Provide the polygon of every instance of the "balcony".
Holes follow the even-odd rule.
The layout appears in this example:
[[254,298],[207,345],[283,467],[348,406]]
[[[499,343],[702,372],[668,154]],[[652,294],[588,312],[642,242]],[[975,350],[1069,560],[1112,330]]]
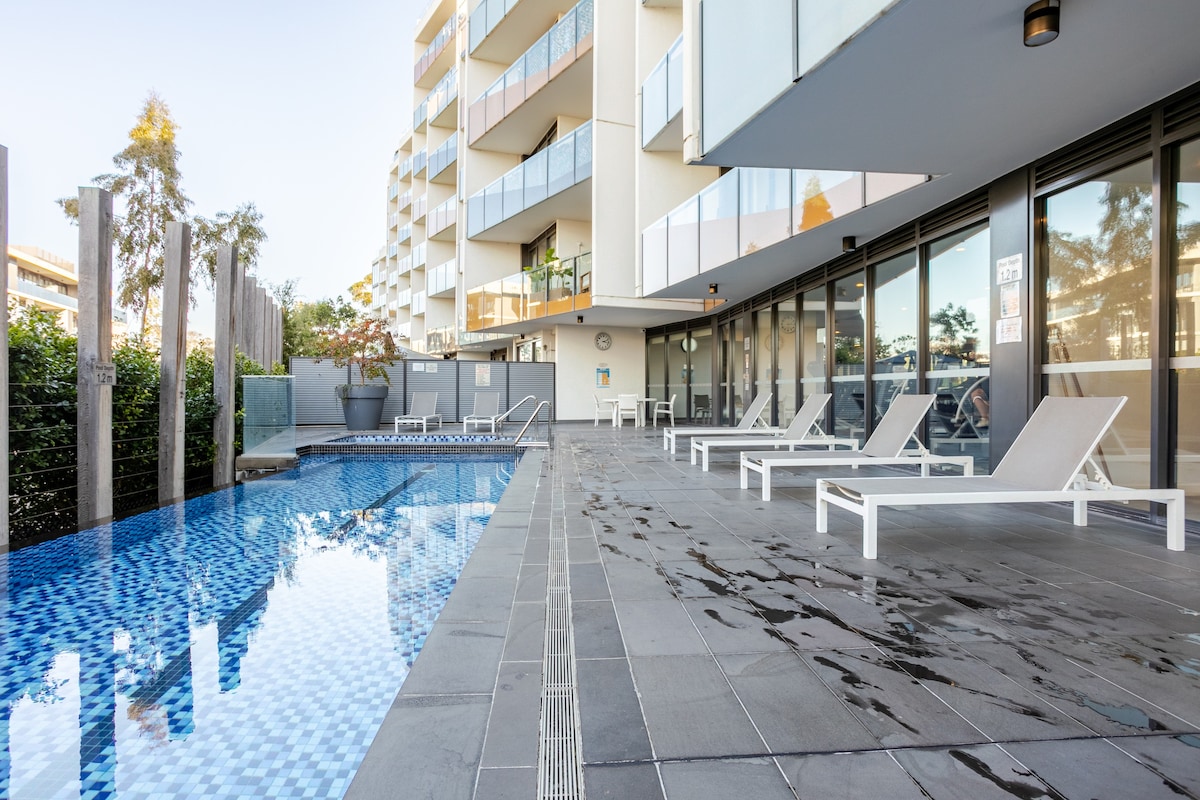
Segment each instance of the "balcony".
[[424,316],[426,309],[426,292],[423,290],[412,293],[411,311],[410,312],[412,316]]
[[426,241],[420,244],[415,246],[412,251],[412,269],[422,269],[426,266],[427,245]]
[[403,181],[411,179],[412,169],[412,157],[408,156],[400,163],[398,174],[398,180]]
[[409,274],[412,269],[412,255],[409,254],[399,260],[396,275],[401,276]]
[[398,182],[389,185],[388,192],[388,201],[393,200],[397,198],[399,194],[399,186]]
[[398,228],[399,224],[399,218],[400,216],[398,212],[394,212],[389,215],[388,226],[390,231]]
[[[412,230],[412,224],[410,223],[398,228],[396,244],[402,244],[411,240]],[[391,253],[389,255],[397,255]]]
[[455,334],[455,325],[450,324],[426,329],[426,336],[427,352],[432,355],[454,352],[457,348],[457,340]]
[[399,245],[397,242],[393,242],[388,245],[387,251],[388,257],[397,257],[399,252]]
[[453,196],[433,209],[428,216],[426,227],[428,238],[443,241],[454,241],[456,228],[458,200],[457,196]]
[[421,131],[427,120],[427,101],[423,100],[415,107],[413,114],[413,128],[414,132]]
[[458,98],[457,67],[452,67],[443,77],[423,101],[422,106],[427,110],[429,123],[440,127],[457,128],[457,105],[454,101]]
[[[730,171],[642,232],[643,295],[648,296],[681,284],[687,294],[670,296],[702,296],[710,279],[692,280],[705,273],[753,255],[769,247],[819,227],[927,181],[928,175],[751,168],[738,168]],[[783,258],[781,268],[795,270],[795,260]],[[767,283],[770,278],[760,275],[760,282]]]
[[494,151],[521,154],[560,116],[586,118],[592,115],[592,65],[593,0],[582,0],[554,25],[508,68],[505,73],[471,104],[468,111],[468,139],[470,146]]
[[446,184],[454,184],[456,180],[455,172],[448,169],[457,162],[458,134],[456,130],[445,142],[430,153],[427,168],[427,178],[430,182]]
[[78,298],[69,295],[24,279],[17,279],[14,289],[17,293],[32,298],[41,303],[49,304],[58,309],[78,310]]
[[439,265],[426,270],[426,290],[429,297],[453,297],[456,288],[457,274],[457,262],[454,258]]
[[425,172],[427,164],[427,150],[423,149],[413,155],[412,168],[412,173],[413,177],[419,177]]
[[528,159],[469,199],[467,211],[467,238],[488,241],[526,242],[530,240],[557,219],[591,220],[590,180],[592,172],[592,125],[589,121]]
[[490,282],[467,291],[467,311],[466,328],[468,332],[486,331],[503,326],[538,320],[547,320],[562,315],[568,315],[591,307],[591,252],[560,260]]
[[406,308],[411,306],[412,298],[412,290],[408,288],[398,291],[396,302],[396,308]]
[[469,17],[468,32],[468,48],[472,57],[499,63],[510,63],[526,49],[538,31],[544,30],[547,21],[559,18],[573,7],[579,0],[480,0]]
[[682,57],[682,33],[652,71],[642,86],[642,148],[648,151],[682,151],[683,62]]
[[412,200],[412,190],[408,189],[397,197],[398,204],[397,208],[398,212],[403,212],[411,206]]
[[444,71],[448,64],[452,64],[454,54],[451,45],[454,39],[455,31],[458,21],[458,15],[453,13],[419,57],[414,65],[414,85],[421,88],[428,88],[431,79]]
[[425,218],[427,209],[427,195],[423,194],[413,200],[411,214],[411,218],[415,223]]

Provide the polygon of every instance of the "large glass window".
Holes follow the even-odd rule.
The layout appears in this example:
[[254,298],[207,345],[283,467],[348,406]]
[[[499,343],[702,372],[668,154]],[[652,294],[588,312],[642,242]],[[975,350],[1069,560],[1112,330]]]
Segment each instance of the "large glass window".
[[772,400],[764,410],[766,419],[772,419],[772,410],[779,401],[772,378],[773,348],[773,340],[770,308],[754,313],[755,330],[753,335],[756,348],[753,352],[753,367],[755,374],[753,391],[754,395],[764,392],[772,392]]
[[798,325],[797,320],[797,304],[794,299],[778,303],[776,307],[776,333],[774,390],[779,426],[787,426],[794,417],[798,405],[796,401],[796,378]]
[[689,371],[689,345],[694,345],[694,340],[686,332],[672,333],[668,338],[666,355],[667,367],[667,384],[665,389],[658,392],[651,392],[650,396],[663,400],[670,400],[672,395],[676,395],[674,408],[677,414],[682,415],[686,397],[687,383]]
[[1200,141],[1192,141],[1180,147],[1178,153],[1179,174],[1175,189],[1175,233],[1172,251],[1175,294],[1173,350],[1171,365],[1174,371],[1176,394],[1174,404],[1176,439],[1174,486],[1184,489],[1187,497],[1187,517],[1194,519],[1200,516],[1200,416],[1193,411],[1200,406],[1200,343],[1197,336],[1197,324],[1200,308]]
[[864,273],[860,271],[837,281],[834,286],[833,317],[834,372],[833,377],[834,434],[841,437],[857,437],[861,442],[865,440],[864,395],[865,355],[865,290]]
[[[693,421],[712,421],[713,397],[712,354],[713,338],[711,329],[703,329],[691,332],[689,341],[687,345],[690,356],[690,414]],[[680,405],[676,411],[678,415],[684,406]]]
[[800,318],[800,343],[801,355],[800,362],[802,366],[801,390],[804,398],[826,391],[826,286],[821,286],[805,292],[802,296],[802,308]]
[[929,446],[934,453],[969,453],[975,456],[977,470],[986,470],[989,456],[990,408],[990,238],[987,224],[982,224],[933,242],[928,248],[928,342],[929,362],[926,377],[927,389],[935,398],[929,425]]
[[896,396],[906,393],[913,394],[917,393],[918,361],[917,349],[918,337],[918,276],[915,253],[911,251],[874,266],[874,364],[872,372],[875,420],[880,419]]
[[1151,161],[1146,159],[1045,199],[1047,266],[1045,289],[1046,339],[1043,345],[1043,393],[1053,396],[1128,396],[1126,404],[1096,453],[1096,461],[1115,483],[1138,488],[1149,486],[1150,408],[1150,353],[1152,184]]
[[666,375],[665,344],[665,336],[655,336],[647,338],[646,349],[647,379],[646,397],[663,398],[666,387],[665,380]]

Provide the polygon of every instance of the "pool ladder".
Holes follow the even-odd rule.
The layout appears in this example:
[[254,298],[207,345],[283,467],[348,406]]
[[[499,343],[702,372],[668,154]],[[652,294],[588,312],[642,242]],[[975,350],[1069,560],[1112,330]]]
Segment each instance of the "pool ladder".
[[[544,448],[549,448],[552,418],[552,405],[550,401],[544,400],[537,404],[531,416],[514,439],[514,447],[527,448],[531,447]],[[533,440],[524,443],[522,439],[532,424],[537,421],[543,405],[548,410],[546,440]]]

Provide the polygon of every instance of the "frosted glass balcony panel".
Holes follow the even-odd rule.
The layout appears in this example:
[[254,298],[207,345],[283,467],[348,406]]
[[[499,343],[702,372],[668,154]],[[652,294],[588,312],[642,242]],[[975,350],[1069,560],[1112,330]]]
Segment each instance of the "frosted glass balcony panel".
[[704,271],[734,260],[738,257],[738,240],[739,206],[738,202],[739,180],[738,170],[732,170],[699,193],[700,229],[700,270]]
[[642,289],[644,295],[661,290],[668,286],[668,220],[665,216],[644,230],[642,237]]
[[791,236],[791,171],[787,169],[740,169],[740,192],[739,205],[741,218],[739,229],[739,254],[748,255]]
[[835,3],[830,3],[825,0],[797,0],[796,23],[797,71],[795,77],[801,77],[836,51],[848,40],[871,22],[888,7],[894,4],[895,0],[839,0]]
[[693,197],[678,207],[668,215],[668,280],[671,285],[699,274],[699,197]]

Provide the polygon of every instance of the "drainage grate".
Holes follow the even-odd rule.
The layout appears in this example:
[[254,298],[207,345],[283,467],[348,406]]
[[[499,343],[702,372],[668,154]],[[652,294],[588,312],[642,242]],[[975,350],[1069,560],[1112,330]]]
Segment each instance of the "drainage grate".
[[571,615],[568,566],[564,517],[554,513],[551,521],[547,591],[547,608],[542,693],[537,796],[539,800],[580,800],[583,796],[582,761]]

